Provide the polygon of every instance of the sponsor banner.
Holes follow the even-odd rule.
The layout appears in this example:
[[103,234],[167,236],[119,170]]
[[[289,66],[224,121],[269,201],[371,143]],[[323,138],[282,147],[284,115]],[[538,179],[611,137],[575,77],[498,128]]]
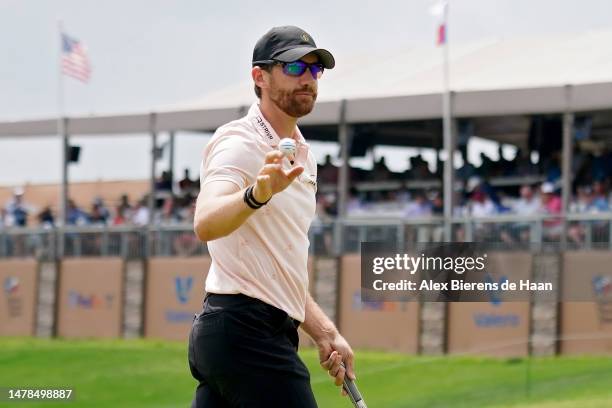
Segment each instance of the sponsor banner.
[[204,282],[211,263],[210,257],[175,258],[151,258],[148,264],[147,275],[145,313],[145,336],[150,337],[186,341],[195,314],[201,312],[204,293]]
[[419,305],[415,302],[395,302],[376,300],[362,301],[360,283],[360,271],[361,259],[358,254],[346,255],[341,258],[339,298],[339,317],[340,331],[347,339],[353,348],[372,348],[411,353],[418,353],[418,321]]
[[612,251],[569,251],[563,254],[563,292],[577,291],[590,293],[593,301],[587,302],[565,302],[561,304],[561,354],[612,353]]
[[27,336],[34,335],[35,329],[35,317],[37,285],[37,264],[35,260],[4,260],[0,262],[0,283],[2,286],[0,289],[0,335],[5,336]]
[[503,356],[524,356],[528,354],[530,307],[528,302],[501,302],[497,303],[469,302],[449,303],[448,316],[448,354],[459,354],[466,353],[482,355]]
[[124,264],[120,258],[76,258],[63,260],[60,267],[58,333],[59,337],[120,337],[122,324],[122,302],[123,274]]
[[[449,305],[448,314],[448,353],[461,353],[484,354],[496,356],[522,356],[527,355],[529,348],[530,307],[529,302],[507,301],[496,291],[488,291],[487,296],[487,302],[454,302]],[[497,265],[512,265],[512,274],[515,279],[523,280],[530,279],[532,264],[532,255],[525,252],[490,252],[488,256],[490,263]],[[506,277],[500,276],[498,281],[504,281]]]

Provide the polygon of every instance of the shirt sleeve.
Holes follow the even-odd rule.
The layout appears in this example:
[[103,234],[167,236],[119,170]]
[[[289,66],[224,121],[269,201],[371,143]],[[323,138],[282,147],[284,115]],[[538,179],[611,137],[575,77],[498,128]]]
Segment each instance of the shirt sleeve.
[[200,169],[200,185],[202,189],[205,184],[215,181],[228,181],[234,183],[241,189],[254,182],[256,176],[263,165],[263,161],[259,160],[258,148],[251,139],[244,135],[228,133],[214,136],[204,150],[203,158]]

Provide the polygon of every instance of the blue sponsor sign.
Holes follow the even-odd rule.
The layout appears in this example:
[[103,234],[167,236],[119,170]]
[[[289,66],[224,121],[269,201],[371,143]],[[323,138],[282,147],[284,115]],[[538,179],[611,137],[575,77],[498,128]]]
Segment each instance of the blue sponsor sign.
[[[191,296],[193,285],[193,277],[191,276],[184,277],[176,276],[174,279],[174,285],[175,297],[179,305],[183,305],[187,304]],[[193,319],[194,313],[191,311],[172,309],[167,309],[165,312],[165,320],[171,323],[180,323],[191,322]]]
[[[474,323],[477,327],[484,328],[516,327],[520,325],[520,316],[513,313],[484,313],[478,312],[473,314]],[[489,303],[495,307],[499,307],[503,302],[500,294],[500,290],[489,291]],[[493,278],[488,272],[485,277],[485,282],[491,283],[495,282]],[[501,289],[501,285],[508,280],[506,276],[502,276],[498,281],[498,285]]]

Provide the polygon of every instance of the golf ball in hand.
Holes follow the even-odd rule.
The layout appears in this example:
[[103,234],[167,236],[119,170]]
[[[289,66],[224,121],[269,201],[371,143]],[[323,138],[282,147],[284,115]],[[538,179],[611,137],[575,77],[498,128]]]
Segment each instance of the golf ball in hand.
[[294,139],[288,138],[282,138],[279,143],[278,148],[285,156],[294,155],[296,152],[296,144]]

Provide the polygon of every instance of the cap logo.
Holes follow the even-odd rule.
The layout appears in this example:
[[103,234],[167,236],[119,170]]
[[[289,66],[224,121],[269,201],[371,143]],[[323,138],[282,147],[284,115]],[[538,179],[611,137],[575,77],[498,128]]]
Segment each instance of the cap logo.
[[301,38],[306,42],[311,42],[311,40],[307,33],[302,33]]

